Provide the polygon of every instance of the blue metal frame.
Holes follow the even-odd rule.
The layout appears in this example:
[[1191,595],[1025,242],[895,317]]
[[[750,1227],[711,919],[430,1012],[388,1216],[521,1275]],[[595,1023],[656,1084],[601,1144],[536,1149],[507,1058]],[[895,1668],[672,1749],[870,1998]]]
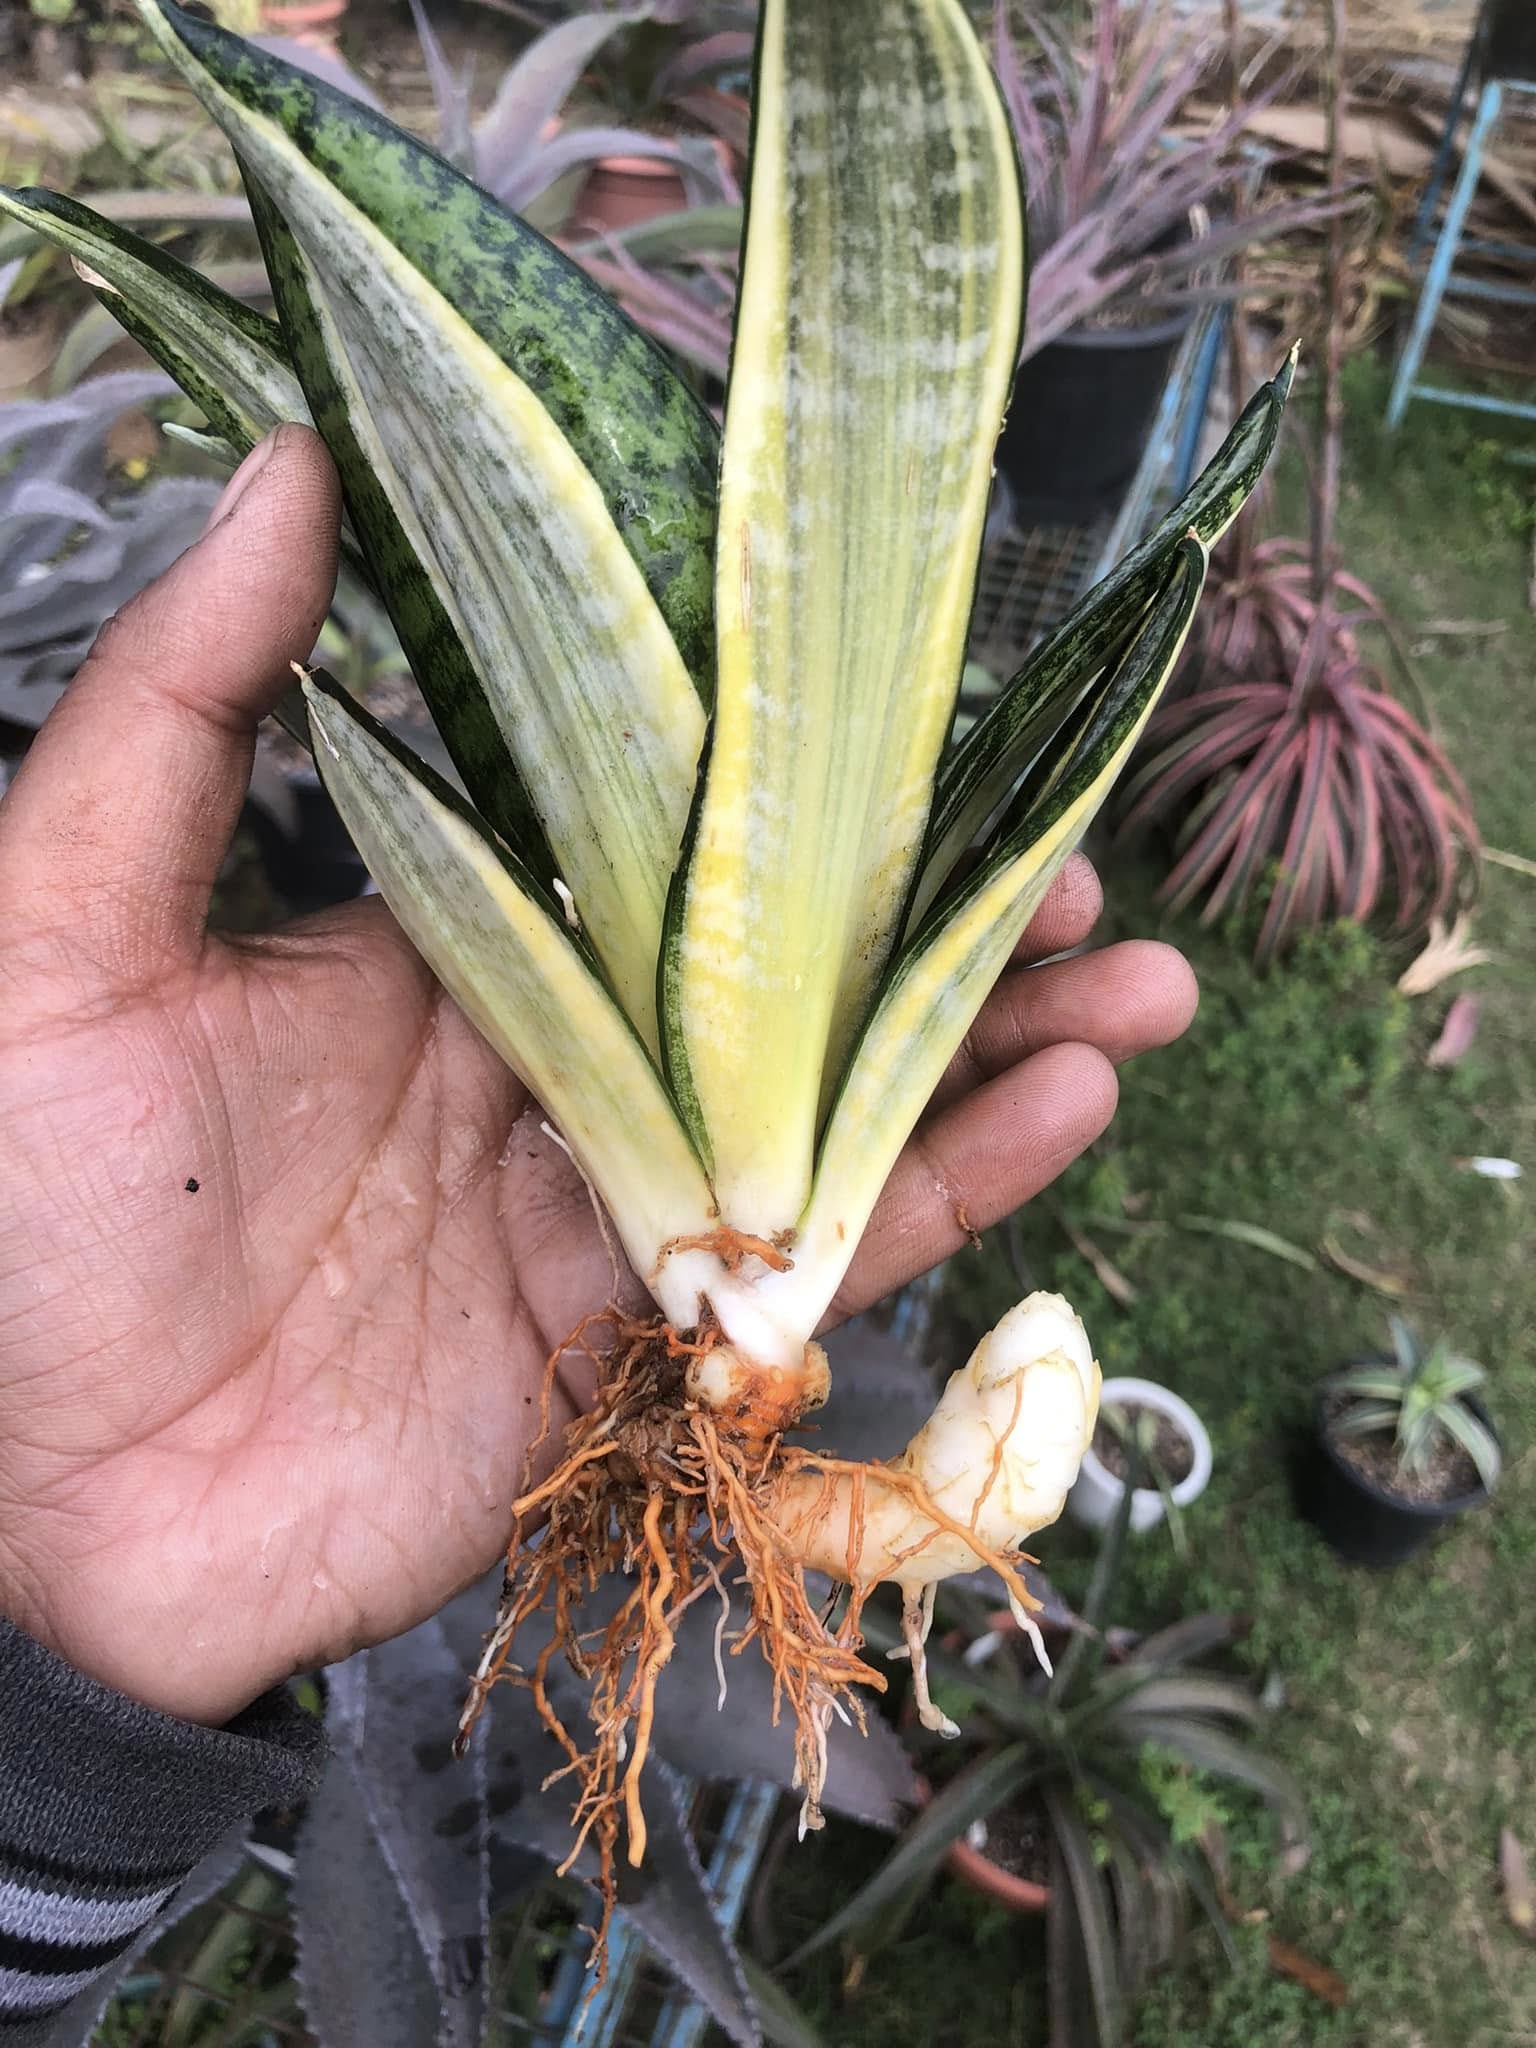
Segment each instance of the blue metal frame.
[[[1466,221],[1479,180],[1489,140],[1510,95],[1522,95],[1536,105],[1536,84],[1492,78],[1483,83],[1461,166],[1394,377],[1386,417],[1387,428],[1395,431],[1413,398],[1508,417],[1536,421],[1536,403],[1459,391],[1420,380],[1419,371],[1445,296],[1536,307],[1536,288],[1455,277],[1455,262],[1460,247],[1532,259],[1531,249],[1462,240]],[[1478,44],[1473,38],[1416,222],[1411,250],[1418,251],[1428,234],[1444,179]]]
[[[589,1943],[575,1939],[562,1957],[541,2018],[541,2037],[561,2040],[572,2048],[616,2048],[625,2035],[631,2004],[643,1968],[651,1966],[647,1943],[620,1908],[615,1912],[610,1933],[605,1983],[589,1997]],[[749,1887],[781,1797],[776,1786],[744,1782],[733,1789],[705,1873],[716,1916],[728,1934],[734,1934],[745,1907]],[[708,2012],[695,2000],[673,1990],[666,1997],[649,2038],[651,2048],[698,2048],[711,2022]]]

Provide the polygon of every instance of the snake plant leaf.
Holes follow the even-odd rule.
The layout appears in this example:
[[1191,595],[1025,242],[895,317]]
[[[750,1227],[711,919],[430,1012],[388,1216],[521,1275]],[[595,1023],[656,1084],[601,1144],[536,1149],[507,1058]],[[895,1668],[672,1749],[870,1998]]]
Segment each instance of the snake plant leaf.
[[675,1089],[706,1129],[723,1216],[756,1232],[793,1226],[808,1194],[819,1118],[898,932],[962,666],[995,439],[1014,365],[1024,286],[1023,214],[1009,129],[993,81],[958,0],[766,0],[761,17],[747,232],[723,446],[716,559],[717,701],[704,796],[663,958],[666,1054]]
[[317,671],[304,685],[318,767],[343,820],[401,927],[473,1024],[548,1110],[589,1181],[604,1199],[629,1255],[643,1275],[669,1238],[711,1229],[714,1209],[707,1181],[647,1051],[609,993],[584,942],[532,876],[440,778],[423,768],[332,679]]
[[70,198],[39,189],[14,190],[0,186],[0,211],[67,253],[108,311],[161,365],[203,413],[216,434],[242,456],[281,421],[309,421],[309,410],[277,324],[221,289],[160,248]]
[[556,868],[537,814],[479,674],[430,575],[378,478],[354,427],[343,362],[327,348],[309,288],[310,267],[261,186],[249,180],[250,198],[269,278],[290,320],[294,354],[313,413],[344,479],[350,530],[358,536],[362,569],[383,600],[451,760],[484,818],[542,884],[550,884]]
[[411,316],[408,271],[394,272],[405,317],[390,319],[390,253],[382,242],[350,264],[331,243],[320,261],[273,219],[253,180],[252,200],[299,365],[350,492],[352,514],[381,588],[398,598],[401,566],[380,548],[403,540],[474,672],[585,928],[631,1021],[654,1047],[656,963],[667,891],[692,793],[705,715],[668,631],[590,478],[524,385],[473,339],[438,301],[420,326]]
[[[328,170],[361,140],[361,175],[388,189],[389,147],[367,127],[378,117],[324,87],[301,72],[268,77],[264,54],[178,15],[195,56],[152,0],[142,0],[152,26],[232,140],[243,165],[295,364],[343,475],[353,521],[380,586],[398,604],[402,539],[443,618],[476,677],[586,930],[631,1020],[654,1045],[656,966],[666,894],[691,800],[706,713],[658,603],[582,456],[544,402],[466,317],[479,303],[454,231],[453,189],[442,189],[436,263],[394,241]],[[397,611],[402,638],[433,703],[433,669]],[[489,811],[488,777],[454,749],[473,798]],[[458,176],[418,149],[418,175]],[[596,387],[633,382],[587,366]],[[492,203],[465,185],[482,215]]]
[[808,1284],[830,1300],[906,1138],[1056,873],[1093,818],[1126,761],[1184,644],[1204,583],[1207,553],[1192,536],[1174,551],[1159,594],[1133,644],[1039,775],[1036,788],[1024,787],[983,858],[960,890],[936,909],[894,962],[868,1027],[854,1052],[823,1141],[814,1191],[797,1240],[795,1271],[775,1277],[773,1292],[804,1316],[814,1308],[794,1299]]
[[700,689],[707,695],[712,661],[711,592],[717,432],[706,409],[653,343],[566,256],[419,140],[341,91],[164,0],[137,0],[139,11],[162,47],[266,185],[274,182],[253,148],[258,135],[269,154],[287,145],[290,165],[305,167],[309,189],[331,186],[336,208],[354,208],[532,391],[594,479]]
[[1297,358],[1294,349],[1276,377],[1256,393],[1203,473],[1146,538],[1077,604],[1056,631],[1036,650],[957,747],[942,772],[912,914],[914,926],[921,919],[957,863],[1077,702],[1081,701],[1151,603],[1162,576],[1170,546],[1192,531],[1209,550],[1227,529],[1260,478],[1275,445]]

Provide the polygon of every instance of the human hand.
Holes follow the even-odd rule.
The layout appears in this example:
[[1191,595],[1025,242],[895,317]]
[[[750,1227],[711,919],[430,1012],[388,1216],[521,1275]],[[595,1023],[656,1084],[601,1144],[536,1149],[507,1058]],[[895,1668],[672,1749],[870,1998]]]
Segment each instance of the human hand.
[[[283,1676],[393,1635],[433,1612],[502,1550],[549,1353],[614,1292],[610,1260],[582,1181],[541,1127],[541,1111],[445,997],[377,898],[256,938],[210,937],[204,920],[247,783],[256,726],[311,648],[334,582],[339,496],[328,456],[308,429],[287,426],[242,466],[204,539],[105,631],[0,805],[0,1608],[85,1672],[154,1707],[219,1724]],[[1038,1191],[1104,1128],[1116,1102],[1113,1062],[1178,1035],[1195,1007],[1191,973],[1168,947],[1132,943],[1004,976],[893,1175],[836,1306],[852,1314],[956,1248],[968,1223],[983,1228]],[[1091,868],[1071,863],[1019,949],[1025,963],[1086,939],[1100,904]],[[578,1374],[562,1367],[559,1425],[583,1396]]]

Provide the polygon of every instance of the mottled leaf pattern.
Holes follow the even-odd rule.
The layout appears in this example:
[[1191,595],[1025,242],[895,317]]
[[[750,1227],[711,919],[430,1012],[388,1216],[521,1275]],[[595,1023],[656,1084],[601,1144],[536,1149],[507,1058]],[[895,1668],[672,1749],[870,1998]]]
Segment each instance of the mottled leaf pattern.
[[1210,550],[1246,501],[1272,454],[1295,367],[1294,352],[1277,377],[1255,395],[1206,469],[1151,533],[1075,606],[1064,621],[1032,655],[959,744],[942,769],[914,912],[919,920],[963,854],[1144,615],[1163,579],[1170,550],[1191,530]]
[[438,2038],[441,2048],[478,2048],[487,2017],[489,1949],[489,1872],[486,1827],[484,1742],[475,1741],[461,1764],[452,1758],[451,1733],[463,1696],[463,1669],[439,1621],[432,1620],[387,1643],[360,1653],[328,1673],[328,1723],[339,1768],[353,1772],[382,1854],[396,1884],[437,1992],[441,2016]]
[[1002,106],[958,0],[765,0],[759,41],[750,204],[722,464],[716,570],[717,708],[704,797],[664,960],[667,1055],[676,1087],[706,1134],[725,1220],[760,1233],[793,1226],[808,1194],[819,1118],[897,932],[959,678],[996,432],[1011,379],[1023,296],[1022,216],[1012,147]]
[[395,245],[509,369],[528,385],[594,478],[688,665],[705,688],[710,671],[711,564],[717,436],[710,416],[653,345],[572,262],[421,142],[345,95],[164,0],[137,0],[142,15],[193,84],[233,127],[245,115],[265,121],[269,137],[286,136],[315,174]]
[[0,210],[67,252],[105,305],[126,330],[146,348],[202,411],[216,433],[241,455],[282,420],[308,421],[308,409],[277,324],[219,289],[169,254],[74,200],[40,190],[13,191],[0,186]]

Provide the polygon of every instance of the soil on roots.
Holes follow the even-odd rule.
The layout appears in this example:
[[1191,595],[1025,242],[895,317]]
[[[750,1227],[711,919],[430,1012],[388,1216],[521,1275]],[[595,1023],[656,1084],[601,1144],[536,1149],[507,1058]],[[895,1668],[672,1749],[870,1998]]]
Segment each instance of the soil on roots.
[[[638,1788],[650,1746],[657,1682],[672,1653],[676,1623],[688,1605],[709,1594],[721,1602],[721,1651],[738,1656],[756,1642],[774,1673],[774,1721],[786,1710],[795,1722],[798,1781],[805,1791],[804,1825],[819,1827],[827,1726],[834,1711],[864,1721],[857,1688],[885,1689],[885,1677],[860,1657],[860,1589],[829,1605],[815,1601],[774,1520],[783,1489],[810,1454],[783,1446],[782,1429],[736,1423],[687,1396],[687,1365],[721,1341],[712,1327],[681,1336],[662,1319],[640,1323],[611,1308],[587,1319],[549,1361],[540,1430],[529,1453],[530,1465],[547,1438],[554,1369],[567,1350],[585,1350],[599,1369],[596,1404],[566,1429],[563,1460],[553,1474],[518,1498],[500,1609],[461,1719],[460,1746],[466,1742],[491,1687],[501,1679],[526,1687],[567,1761],[550,1779],[573,1781],[574,1838],[566,1870],[588,1844],[597,1854],[603,1909],[597,1947],[601,1970],[621,1832],[630,1864],[641,1863],[647,1836]],[[552,1661],[561,1654],[590,1689],[588,1728],[575,1733],[553,1707],[546,1684]],[[609,1572],[628,1576],[628,1595],[606,1626],[582,1628],[582,1598]],[[541,1611],[552,1619],[552,1633],[530,1668],[514,1661],[518,1629]],[[549,1519],[539,1540],[525,1544],[523,1531],[542,1514]],[[725,1640],[734,1601],[743,1623]]]

